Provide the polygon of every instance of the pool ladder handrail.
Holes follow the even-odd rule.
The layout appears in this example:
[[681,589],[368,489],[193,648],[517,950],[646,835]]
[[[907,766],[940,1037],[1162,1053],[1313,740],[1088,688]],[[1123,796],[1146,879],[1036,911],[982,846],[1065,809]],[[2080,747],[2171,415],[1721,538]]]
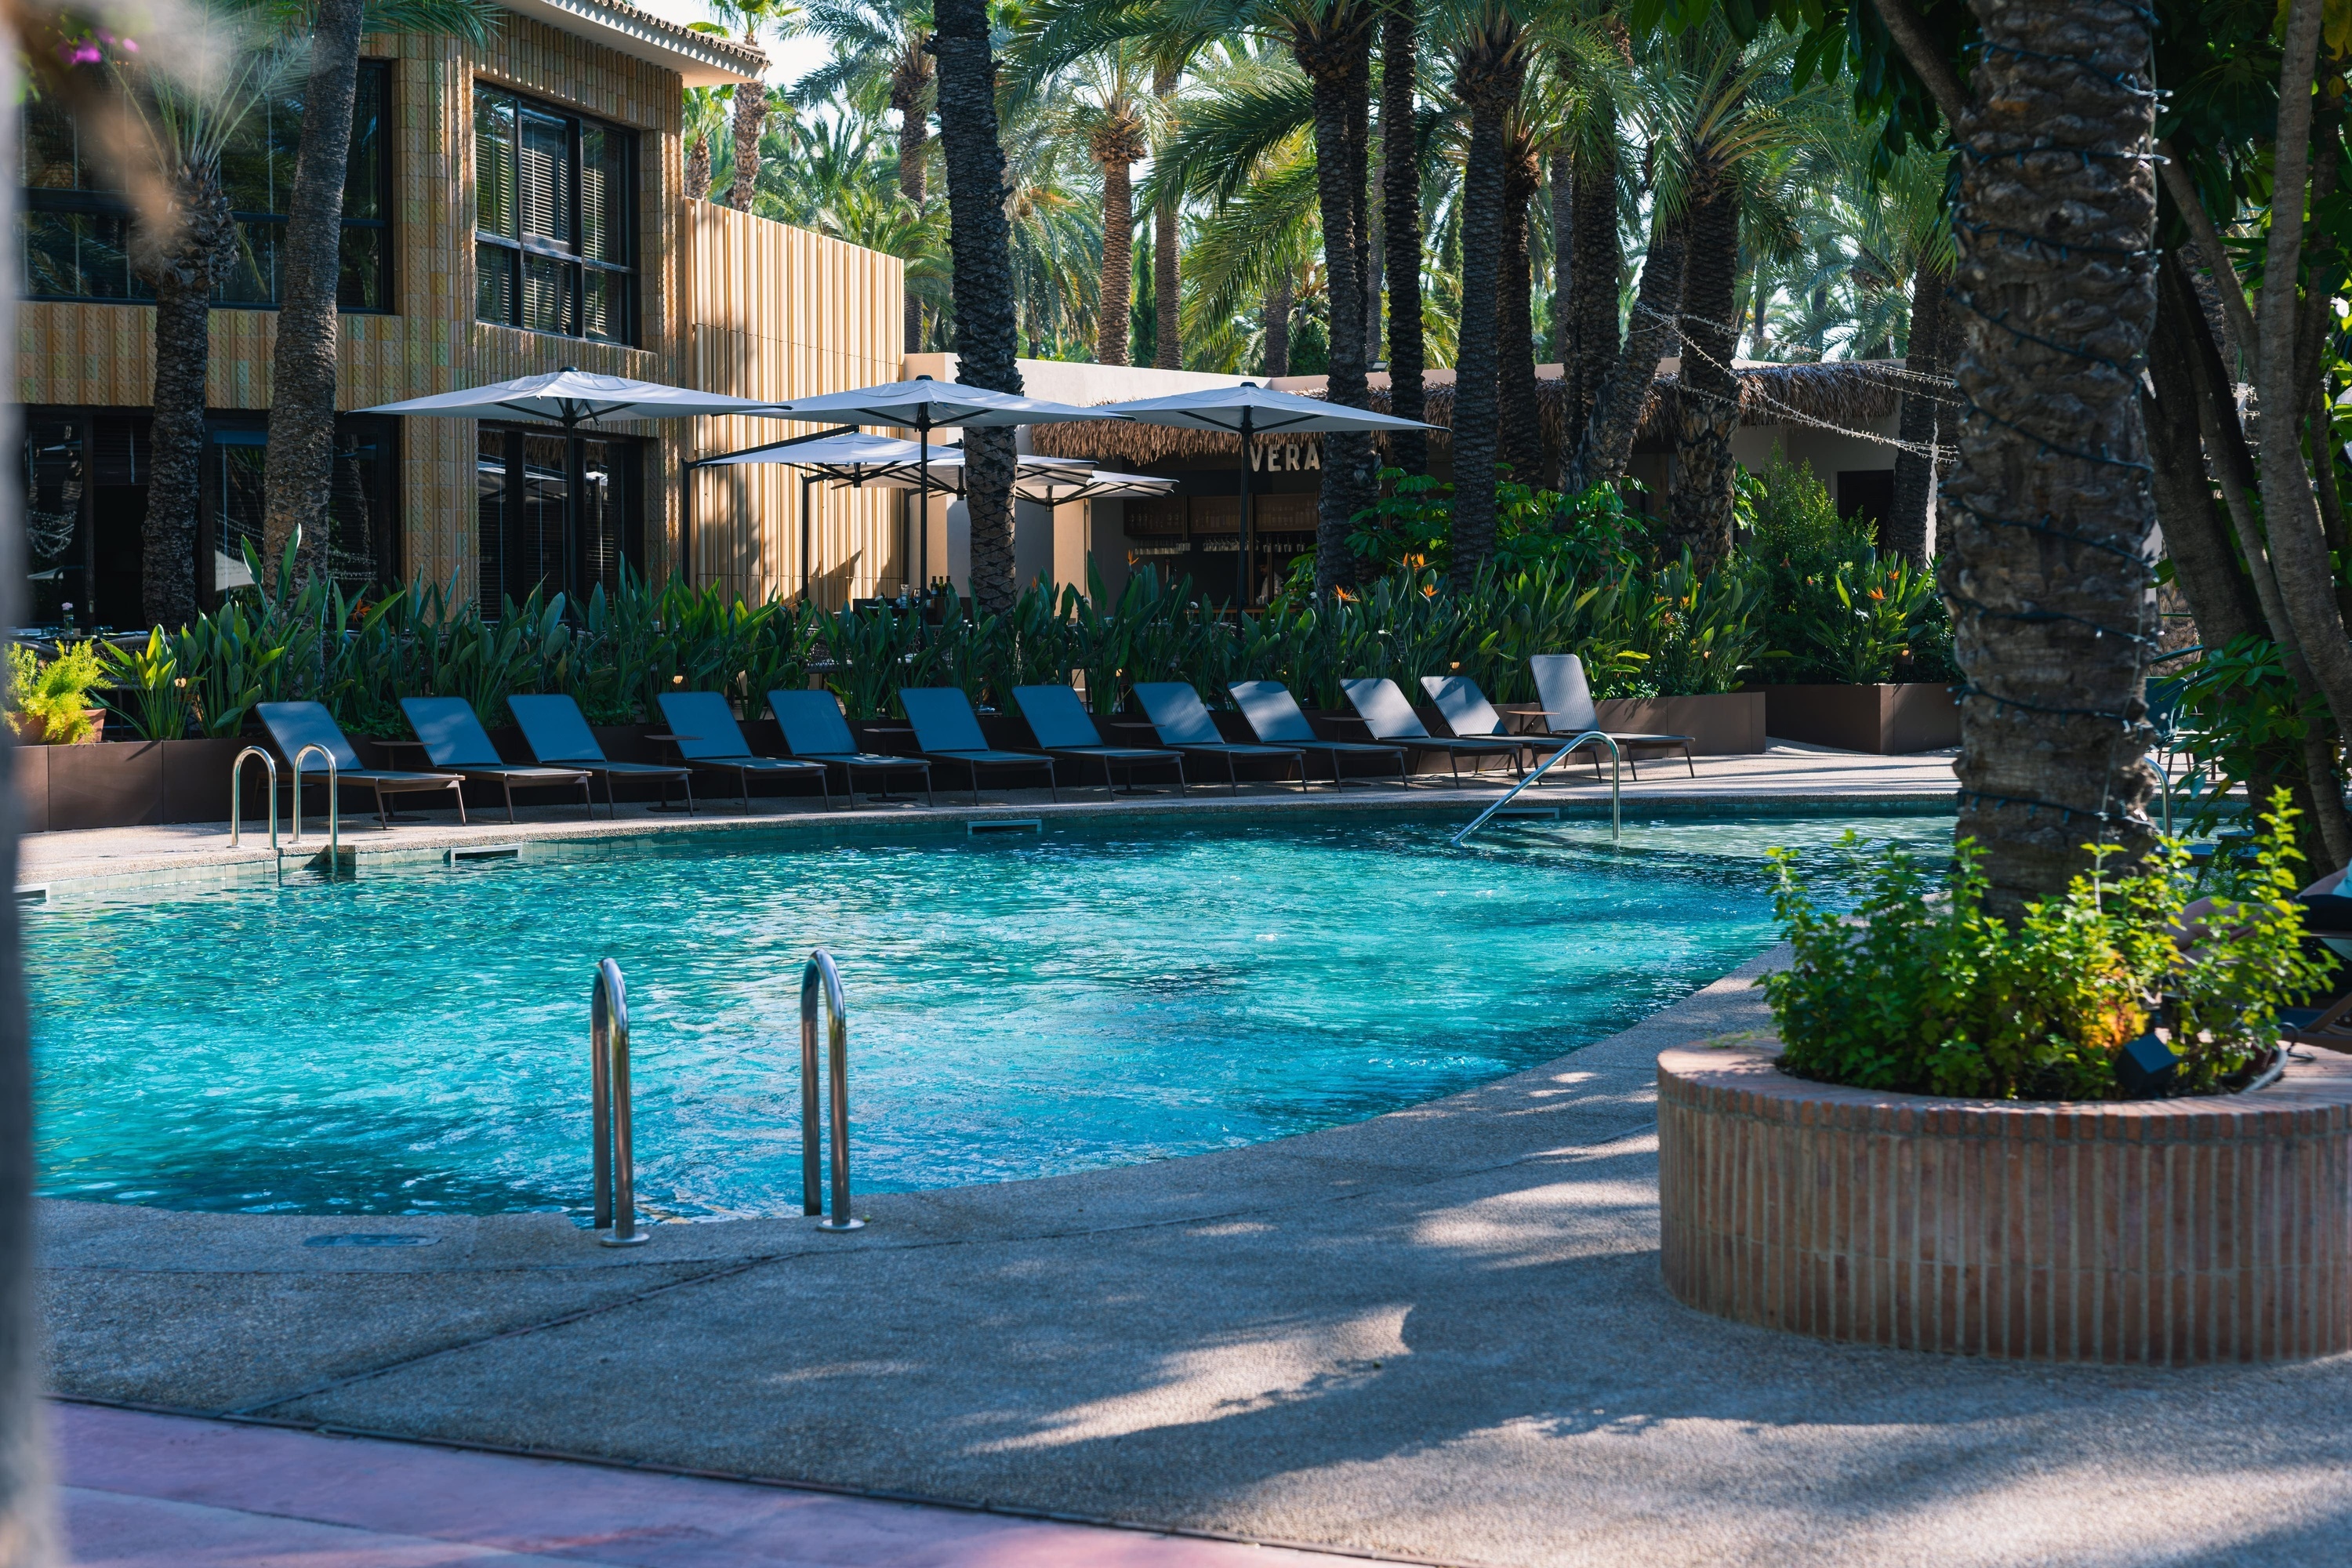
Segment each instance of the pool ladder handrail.
[[274,853],[278,849],[278,772],[275,758],[262,747],[247,746],[238,752],[232,765],[230,848],[239,847],[241,833],[241,770],[248,759],[258,759],[264,763],[268,781],[268,814],[270,847]]
[[803,1215],[822,1215],[817,1029],[820,995],[828,1015],[827,1047],[831,1132],[832,1182],[830,1216],[818,1218],[817,1229],[842,1233],[863,1227],[865,1221],[851,1215],[846,1008],[837,966],[828,951],[814,950],[803,970],[801,992],[802,1086]]
[[303,759],[314,752],[326,762],[329,788],[329,876],[333,876],[340,863],[339,816],[339,768],[333,753],[322,744],[313,742],[302,746],[293,756],[293,829],[291,844],[299,848],[301,841],[303,814],[302,810]]
[[1457,847],[1524,790],[1535,784],[1548,771],[1595,739],[1608,747],[1612,759],[1611,788],[1612,844],[1619,842],[1622,835],[1622,753],[1616,741],[1602,731],[1591,730],[1578,734],[1490,805],[1450,841]]
[[651,1237],[637,1226],[634,1194],[633,1106],[629,1066],[629,1025],[625,978],[614,959],[600,960],[592,986],[593,1226],[603,1246],[618,1247],[644,1245]]

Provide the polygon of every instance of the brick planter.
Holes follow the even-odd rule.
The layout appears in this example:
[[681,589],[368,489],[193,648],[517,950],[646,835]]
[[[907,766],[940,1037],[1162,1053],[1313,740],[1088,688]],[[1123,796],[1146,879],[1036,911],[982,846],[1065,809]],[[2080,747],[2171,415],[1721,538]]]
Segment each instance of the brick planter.
[[1766,702],[1766,730],[1771,737],[1851,751],[1880,754],[1907,754],[1958,746],[1959,740],[1959,708],[1950,684],[1913,682],[1873,685],[1795,685],[1761,688]]
[[2055,1362],[2189,1364],[2313,1357],[2352,1348],[2352,1065],[2340,1057],[2292,1065],[2281,1083],[2252,1094],[2138,1102],[2051,1104],[1930,1098],[1834,1088],[1784,1076],[1762,1050],[1681,1049],[1663,1052],[1658,1063],[1663,1267],[1667,1288],[1685,1304],[1738,1321],[1839,1341]]

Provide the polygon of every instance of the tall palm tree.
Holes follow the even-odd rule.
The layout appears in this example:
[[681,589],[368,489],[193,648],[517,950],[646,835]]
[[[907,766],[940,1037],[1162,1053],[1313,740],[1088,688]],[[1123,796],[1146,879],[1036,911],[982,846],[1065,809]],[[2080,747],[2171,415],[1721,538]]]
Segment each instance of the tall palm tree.
[[1127,364],[1132,297],[1134,203],[1130,169],[1150,152],[1160,100],[1150,90],[1151,66],[1137,47],[1125,44],[1091,54],[1056,79],[1038,85],[1053,100],[1052,119],[1061,131],[1082,141],[1101,175],[1102,195],[1096,352],[1097,363]]
[[[751,212],[757,189],[762,130],[769,109],[768,89],[760,82],[735,83],[732,90],[734,164],[726,204],[740,211]],[[740,30],[739,42],[757,50],[766,36],[783,36],[796,27],[800,9],[793,0],[709,0],[714,15]]]
[[[1388,358],[1392,414],[1419,421],[1425,412],[1425,353],[1420,276],[1423,264],[1421,211],[1423,161],[1419,138],[1416,91],[1419,46],[1419,0],[1384,0],[1381,13],[1382,221],[1388,300]],[[1409,475],[1427,471],[1427,439],[1417,431],[1391,438],[1391,461]]]
[[369,32],[446,33],[473,43],[486,42],[499,13],[490,4],[461,0],[320,0],[311,27],[299,142],[278,258],[281,291],[275,339],[264,484],[264,571],[274,581],[288,543],[298,540],[297,574],[307,578],[327,571],[339,339],[338,284],[341,273],[341,225],[362,35]]
[[713,189],[717,147],[727,132],[730,98],[725,89],[691,88],[685,89],[681,135],[686,145],[685,192],[689,200],[708,201]]
[[256,110],[296,77],[299,61],[296,38],[274,17],[247,6],[223,4],[198,9],[187,21],[188,48],[119,58],[111,63],[125,122],[126,186],[154,193],[136,209],[130,237],[131,267],[153,293],[156,328],[151,473],[142,532],[142,612],[155,625],[183,626],[199,612],[195,556],[200,460],[205,438],[210,296],[235,259],[236,233],[223,177],[223,157]]
[[[995,63],[986,0],[936,0],[933,47],[938,63],[938,109],[949,188],[956,336],[961,381],[1001,392],[1019,393],[1010,233],[1003,203],[1005,161],[998,132]],[[1010,429],[973,430],[965,438],[971,595],[980,610],[995,615],[1010,609],[1016,596],[1012,527],[1013,437]]]
[[1453,64],[1452,91],[1469,119],[1461,196],[1462,293],[1453,436],[1454,478],[1452,574],[1457,587],[1465,589],[1492,552],[1496,536],[1499,347],[1498,326],[1508,160],[1507,123],[1517,104],[1527,68],[1527,33],[1509,0],[1468,0],[1444,17]]
[[[795,84],[795,101],[811,104],[839,93],[854,98],[879,88],[889,110],[898,115],[898,163],[899,193],[919,214],[927,206],[929,118],[936,94],[935,66],[929,46],[932,26],[929,0],[818,0],[805,8],[801,19],[802,30],[824,38],[833,47],[833,58]],[[922,302],[910,293],[907,304],[905,347],[914,353],[924,342]]]

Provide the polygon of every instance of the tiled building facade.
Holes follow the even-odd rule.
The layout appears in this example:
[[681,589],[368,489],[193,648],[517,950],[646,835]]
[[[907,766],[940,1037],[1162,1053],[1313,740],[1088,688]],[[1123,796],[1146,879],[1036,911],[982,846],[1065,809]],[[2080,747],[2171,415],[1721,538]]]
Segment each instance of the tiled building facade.
[[[523,0],[483,47],[425,35],[370,37],[364,52],[383,63],[380,83],[390,259],[382,310],[345,309],[337,405],[349,410],[567,366],[777,399],[895,379],[900,370],[903,266],[896,259],[683,197],[682,87],[751,76],[758,56],[596,0]],[[469,420],[346,420],[345,446],[362,456],[337,481],[379,515],[373,546],[352,543],[348,574],[435,580],[469,595],[502,585],[527,588],[543,557],[513,546],[512,516],[539,528],[555,498],[580,511],[588,489],[628,479],[608,498],[638,569],[658,576],[676,569],[751,595],[796,591],[805,574],[830,600],[896,588],[901,531],[890,496],[819,494],[806,530],[816,558],[802,560],[801,487],[782,469],[762,468],[698,481],[691,510],[679,504],[683,464],[691,458],[800,433],[800,426],[768,419],[616,426],[559,475],[543,433],[514,432],[512,471],[499,472],[499,434]],[[18,310],[18,399],[26,405],[32,513],[55,545],[45,594],[37,539],[35,614],[79,594],[81,624],[133,624],[121,603],[107,604],[100,546],[119,548],[142,514],[143,415],[152,386],[152,310],[132,300],[41,299],[39,279]],[[572,126],[572,184],[547,187],[557,203],[580,204],[582,126],[626,147],[634,205],[625,243],[635,303],[623,342],[595,341],[577,315],[551,332],[479,319],[507,307],[484,291],[479,258],[503,264],[484,226],[477,98],[510,94],[540,126]],[[205,471],[206,540],[224,563],[251,508],[269,390],[275,310],[215,308],[208,400],[215,427]],[[534,195],[525,146],[524,205]]]

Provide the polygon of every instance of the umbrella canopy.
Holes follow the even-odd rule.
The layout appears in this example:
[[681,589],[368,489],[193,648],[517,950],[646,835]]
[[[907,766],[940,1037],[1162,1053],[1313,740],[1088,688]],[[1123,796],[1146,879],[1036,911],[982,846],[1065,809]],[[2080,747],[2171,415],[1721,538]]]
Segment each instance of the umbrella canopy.
[[1091,470],[1073,475],[1045,474],[1016,483],[1015,493],[1040,504],[1055,505],[1090,500],[1167,495],[1178,483],[1173,478],[1120,473],[1106,470]]
[[[921,447],[914,441],[853,432],[775,443],[697,460],[692,468],[775,463],[823,470],[831,477],[855,483],[876,483],[913,489],[922,464]],[[948,445],[930,451],[927,466],[947,477],[930,488],[961,495],[964,454],[961,446]],[[1017,475],[1086,475],[1093,466],[1084,459],[1023,455],[1016,458]]]
[[925,374],[912,380],[772,404],[768,411],[778,416],[915,429],[920,432],[945,426],[1003,426],[1098,419],[1117,416],[1103,409],[1086,409],[957,383],[943,383]]
[[402,401],[357,411],[367,414],[473,418],[516,416],[545,420],[572,429],[583,423],[610,419],[633,420],[737,415],[768,416],[770,405],[756,400],[583,372],[571,366],[555,372],[522,377],[494,384]]
[[[826,420],[916,429],[918,433],[917,489],[930,492],[930,431],[942,426],[997,427],[1097,419],[1107,416],[1100,412],[957,383],[943,383],[924,374],[912,380],[793,400],[772,405],[768,413],[798,420]],[[918,563],[928,594],[928,510],[917,543]]]
[[1246,381],[1235,386],[1211,388],[1105,405],[1091,411],[1094,417],[1123,416],[1142,423],[1253,434],[1278,431],[1323,432],[1381,432],[1434,428],[1423,423],[1279,391]]
[[1253,602],[1250,475],[1251,441],[1254,435],[1276,431],[1315,433],[1392,431],[1433,428],[1423,423],[1279,391],[1245,381],[1235,386],[1213,388],[1105,405],[1094,412],[1100,416],[1124,416],[1139,423],[1223,431],[1239,435],[1242,443],[1237,544],[1237,590],[1244,605]]

